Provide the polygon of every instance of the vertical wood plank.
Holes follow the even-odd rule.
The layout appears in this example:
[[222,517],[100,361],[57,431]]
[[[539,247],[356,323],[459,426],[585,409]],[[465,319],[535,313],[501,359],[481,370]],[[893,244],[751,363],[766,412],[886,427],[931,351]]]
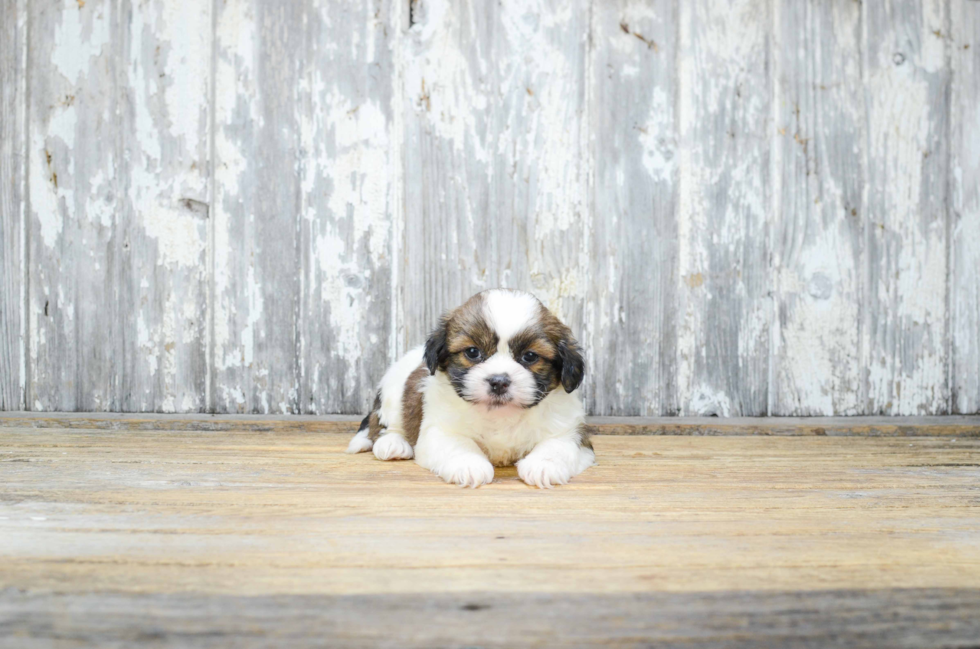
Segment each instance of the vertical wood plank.
[[870,0],[863,3],[865,91],[868,108],[866,149],[868,180],[865,214],[867,265],[867,296],[863,344],[868,390],[865,414],[942,414],[948,411],[946,314],[947,291],[947,241],[946,237],[948,78],[945,47],[946,7],[944,0]]
[[677,14],[674,0],[625,0],[593,3],[592,119],[592,132],[595,161],[593,237],[594,253],[589,291],[589,352],[592,363],[590,413],[605,415],[669,415],[679,411],[676,375],[677,224],[676,217],[676,138],[675,100]]
[[301,362],[300,410],[310,413],[362,413],[373,401],[375,389],[388,365],[391,316],[392,221],[396,213],[395,175],[400,163],[393,120],[393,56],[399,16],[390,0],[357,0],[346,2],[314,2],[315,16],[306,24],[310,60],[300,80],[301,200],[301,236],[305,250],[300,334]]
[[952,65],[950,126],[951,244],[951,345],[951,401],[953,414],[974,414],[980,411],[980,2],[968,0],[951,0],[951,31],[949,45]]
[[403,81],[405,137],[405,218],[400,269],[401,349],[422,342],[440,314],[478,291],[499,286],[530,289],[583,337],[583,302],[589,286],[589,231],[586,75],[590,10],[586,0],[567,3],[548,0],[490,2],[419,0],[413,3]]
[[0,0],[0,411],[25,410],[25,373],[26,344],[23,307],[25,302],[24,273],[27,261],[24,257],[24,238],[26,154],[24,133],[26,125],[25,108],[27,85],[25,70],[28,30],[26,0]]
[[678,289],[677,380],[682,414],[731,416],[767,414],[768,398],[769,343],[771,312],[769,293],[767,214],[769,207],[769,137],[771,128],[769,62],[770,15],[768,6],[748,0],[722,2],[700,0],[680,3],[678,91],[679,148],[678,165]]
[[32,39],[29,64],[32,85],[30,138],[31,252],[30,320],[31,408],[45,410],[194,411],[203,409],[205,290],[204,256],[207,230],[207,96],[211,25],[207,7],[173,0],[145,4],[126,0],[77,2],[68,0],[58,3],[31,3]]
[[120,171],[126,187],[114,236],[121,261],[117,299],[124,339],[120,393],[122,411],[202,412],[207,409],[205,398],[207,327],[207,281],[206,247],[208,242],[210,133],[211,15],[208,2],[187,3],[180,0],[155,0],[151,2],[121,2],[120,33],[125,73],[120,79]]
[[237,0],[216,4],[214,228],[214,407],[217,412],[297,412],[299,405],[298,318],[303,265],[300,253],[297,160],[300,145],[296,109],[300,65],[308,54],[300,23],[302,9],[298,3],[267,3]]
[[32,42],[28,67],[31,80],[29,192],[31,197],[30,232],[30,347],[31,379],[29,405],[33,410],[116,410],[119,405],[115,366],[121,354],[122,335],[114,308],[114,281],[118,274],[117,242],[112,237],[117,219],[118,198],[123,191],[119,174],[117,115],[118,44],[113,38],[117,16],[112,2],[95,0],[80,8],[76,2],[31,3]]
[[804,2],[776,2],[774,63],[776,113],[774,199],[772,258],[777,314],[773,359],[772,414],[786,416],[857,415],[863,410],[860,336],[862,293],[863,234],[861,145],[865,111],[861,80],[861,4],[808,0]]
[[367,404],[386,363],[390,312],[390,213],[392,201],[391,55],[389,3],[370,0],[342,2],[285,3],[233,0],[219,5],[217,20],[215,164],[214,321],[215,408],[222,412],[360,412]]

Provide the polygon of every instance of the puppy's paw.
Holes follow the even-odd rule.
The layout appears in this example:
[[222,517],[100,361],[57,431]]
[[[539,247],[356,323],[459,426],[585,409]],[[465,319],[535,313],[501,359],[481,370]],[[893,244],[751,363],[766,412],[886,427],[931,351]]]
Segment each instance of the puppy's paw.
[[573,475],[572,469],[566,462],[549,457],[543,454],[536,454],[532,453],[516,463],[518,475],[526,484],[540,488],[550,488],[554,486],[567,484]]
[[372,442],[368,436],[368,430],[366,429],[360,431],[350,440],[349,445],[346,450],[346,453],[351,454],[355,454],[368,451],[372,449]]
[[380,436],[373,446],[374,455],[380,460],[406,460],[414,457],[414,450],[410,443],[401,435],[397,433],[388,433]]
[[447,461],[438,474],[447,482],[466,487],[476,488],[492,481],[494,476],[494,470],[492,465],[486,458],[473,454],[464,454]]

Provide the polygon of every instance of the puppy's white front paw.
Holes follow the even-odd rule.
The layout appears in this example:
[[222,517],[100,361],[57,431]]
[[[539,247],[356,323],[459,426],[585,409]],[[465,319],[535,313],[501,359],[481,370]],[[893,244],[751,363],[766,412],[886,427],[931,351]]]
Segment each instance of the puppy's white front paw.
[[491,482],[494,476],[494,470],[492,464],[485,458],[472,454],[463,454],[455,457],[447,461],[438,474],[447,482],[462,486],[475,488]]
[[536,455],[532,453],[516,463],[518,475],[528,485],[543,488],[550,488],[557,485],[564,485],[568,483],[573,474],[571,469],[566,462],[548,457],[542,454]]
[[373,446],[373,450],[376,457],[381,460],[405,460],[413,458],[414,454],[414,450],[410,443],[401,435],[396,433],[388,433],[380,436]]

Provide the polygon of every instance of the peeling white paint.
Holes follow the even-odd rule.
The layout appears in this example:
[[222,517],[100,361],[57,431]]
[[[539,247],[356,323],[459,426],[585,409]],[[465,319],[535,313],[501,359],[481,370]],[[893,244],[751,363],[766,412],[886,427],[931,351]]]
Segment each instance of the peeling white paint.
[[639,139],[643,148],[643,164],[652,180],[666,182],[672,180],[674,169],[675,151],[672,115],[667,94],[661,88],[655,88],[652,93],[648,119],[640,131]]
[[[407,5],[378,8],[369,3],[296,9],[297,23],[274,33],[253,2],[218,3],[214,35],[208,6],[159,0],[132,5],[129,30],[113,29],[109,3],[66,1],[38,13],[28,176],[34,257],[47,260],[31,280],[27,329],[36,409],[58,409],[50,385],[82,379],[87,407],[118,407],[109,381],[90,368],[67,367],[89,341],[75,339],[109,308],[138,352],[135,406],[171,412],[205,408],[191,362],[211,319],[218,408],[286,412],[357,400],[360,386],[368,386],[377,344],[396,354],[432,300],[456,301],[464,291],[500,284],[530,288],[562,316],[584,320],[589,364],[603,377],[601,407],[727,416],[758,407],[756,392],[777,382],[781,393],[768,399],[791,414],[936,413],[955,398],[958,408],[976,408],[980,337],[976,261],[980,247],[974,59],[961,48],[977,30],[960,4],[926,0],[919,15],[878,17],[875,7],[809,7],[837,38],[862,30],[859,55],[841,54],[836,42],[780,32],[787,5],[626,2],[597,39],[598,4],[585,19],[578,5],[512,1],[465,9],[447,0],[414,3],[415,26],[405,30]],[[288,183],[298,194],[296,214],[275,215],[298,236],[296,249],[276,250],[256,239],[259,195],[276,183]],[[640,104],[616,132],[596,134],[597,82],[605,74],[639,87],[621,97]],[[856,201],[848,178],[827,171],[827,149],[846,156],[840,142],[824,139],[836,120],[856,126],[850,153],[863,160],[864,197]],[[937,131],[947,118],[943,96],[949,58],[954,66],[950,205],[955,220],[945,223],[946,183],[935,176]],[[276,105],[291,79],[269,79],[261,64],[279,47],[310,46],[297,65],[295,106]],[[608,166],[603,213],[593,213],[596,137],[617,135],[618,164]],[[274,132],[296,159],[278,170],[257,165],[258,135]],[[590,347],[630,331],[617,353],[664,358],[647,374]],[[795,122],[779,84],[807,83],[819,89]],[[423,193],[429,238],[420,247],[405,207],[412,192]],[[269,339],[296,339],[298,359],[271,357]],[[804,81],[778,61],[795,56],[817,73]],[[301,279],[270,273],[269,255],[280,255]],[[217,186],[210,206],[207,152],[213,135]],[[209,105],[212,36],[216,39],[215,106]],[[638,297],[669,300],[656,311],[632,309]],[[679,10],[678,51],[657,36],[672,28]],[[593,66],[604,47],[617,53],[619,66]],[[113,283],[121,265],[136,272],[125,291]],[[112,339],[96,351],[110,366],[117,361]],[[766,238],[772,265],[759,269],[759,242]],[[867,238],[858,240],[848,217],[867,224]],[[200,313],[210,280],[215,288],[209,313]],[[404,169],[405,155],[416,155],[424,169]],[[801,165],[800,175],[773,179],[789,165]],[[658,219],[654,228],[631,230],[640,218]],[[857,102],[834,84],[857,84]],[[291,322],[296,331],[273,331],[269,322]],[[378,322],[381,304],[393,311],[391,322]],[[804,192],[813,209],[788,200]],[[103,289],[111,306],[90,303]],[[757,371],[771,355],[772,374]],[[296,362],[298,377],[280,367]],[[659,336],[677,335],[671,348]]]
[[868,397],[872,411],[910,415],[944,411],[947,402],[945,325],[946,295],[946,254],[943,185],[926,181],[936,158],[929,159],[936,138],[944,136],[933,132],[941,118],[932,115],[933,95],[944,87],[939,70],[944,66],[944,49],[931,44],[936,38],[929,25],[941,23],[941,3],[926,3],[918,52],[891,25],[883,25],[870,55],[876,58],[867,82],[869,136],[867,153],[873,179],[868,196],[870,206],[872,253],[878,254],[871,276],[873,318],[863,338],[868,352]]
[[200,266],[204,255],[206,239],[203,233],[201,217],[182,209],[173,209],[158,205],[149,205],[139,216],[146,235],[156,240],[161,263],[165,265],[175,264],[182,267],[195,268]]
[[110,42],[110,21],[107,7],[101,6],[96,10],[84,11],[75,0],[62,0],[61,9],[59,13],[61,20],[57,25],[54,40],[55,45],[51,52],[51,61],[59,72],[72,84],[77,84],[80,80],[81,75],[89,69],[91,56],[98,56]]

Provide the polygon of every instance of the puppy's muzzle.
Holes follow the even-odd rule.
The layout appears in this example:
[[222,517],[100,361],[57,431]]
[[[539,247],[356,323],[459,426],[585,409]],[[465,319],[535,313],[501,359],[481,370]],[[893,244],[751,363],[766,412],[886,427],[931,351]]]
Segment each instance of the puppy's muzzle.
[[491,393],[498,396],[501,396],[505,394],[511,384],[511,380],[509,376],[504,374],[491,375],[487,380],[489,384]]

